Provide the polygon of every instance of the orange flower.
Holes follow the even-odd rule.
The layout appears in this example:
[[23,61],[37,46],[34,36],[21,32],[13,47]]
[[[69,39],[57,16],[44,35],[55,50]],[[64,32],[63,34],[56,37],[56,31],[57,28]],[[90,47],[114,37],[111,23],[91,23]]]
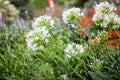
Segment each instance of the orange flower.
[[86,28],[88,26],[87,22],[86,24],[81,24],[82,28]]
[[88,42],[91,46],[92,45],[96,43],[100,43],[99,42],[101,38],[100,36],[96,36],[95,39],[89,39]]
[[120,35],[118,30],[114,30],[110,29],[108,30],[109,38],[109,39],[118,38],[119,38]]
[[114,40],[114,43],[112,43],[116,46],[120,45],[120,41],[118,40]]
[[95,48],[90,48],[90,51],[93,51],[94,49]]
[[83,16],[85,17],[80,17],[79,20],[82,27],[83,28],[84,28],[88,27],[91,23],[92,21],[90,17],[88,16]]
[[113,40],[109,40],[105,42],[104,45],[107,46],[113,46]]
[[108,30],[109,38],[112,39],[113,37],[112,31],[113,33],[112,29],[110,29]]
[[96,36],[94,40],[96,41],[94,42],[98,42],[101,38],[100,36]]
[[118,8],[117,12],[120,13],[120,10]]
[[104,45],[107,46],[120,46],[120,41],[118,40],[109,40],[105,42]]
[[114,29],[113,34],[115,38],[119,38],[120,35],[118,31],[116,29],[115,31]]
[[86,11],[93,13],[91,14],[95,14],[96,13],[95,9],[89,9]]
[[83,31],[82,30],[81,34],[83,37],[87,37],[87,33]]
[[96,43],[95,42],[93,39],[89,39],[88,42],[91,46],[92,45]]

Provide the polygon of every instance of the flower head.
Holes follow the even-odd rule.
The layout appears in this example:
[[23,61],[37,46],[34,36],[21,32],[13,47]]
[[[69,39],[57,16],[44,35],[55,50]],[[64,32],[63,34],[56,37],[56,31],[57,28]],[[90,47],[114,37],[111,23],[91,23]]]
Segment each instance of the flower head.
[[105,14],[101,16],[100,14],[95,14],[93,17],[93,21],[97,24],[95,25],[99,25],[104,28],[113,28],[115,29],[119,28],[120,22],[120,18],[114,13],[108,13],[110,14]]
[[116,9],[116,7],[112,4],[107,3],[109,2],[103,2],[99,4],[95,7],[96,13],[93,17],[93,20],[97,26],[101,26],[103,28],[115,28],[113,29],[119,28],[120,22],[120,18],[112,11]]
[[77,8],[73,7],[73,8],[67,10],[63,12],[62,16],[63,18],[64,23],[68,24],[69,22],[78,18],[78,16],[83,16],[83,14],[79,8]]
[[103,61],[101,61],[101,60],[94,57],[93,56],[93,61],[90,65],[91,68],[97,71],[101,71],[103,67]]
[[67,57],[71,58],[71,57],[76,55],[80,53],[83,53],[84,51],[84,50],[83,46],[78,44],[72,43],[73,44],[68,44],[67,48],[64,50],[66,54]]
[[[109,27],[114,29],[118,29],[120,25],[120,17],[117,17],[119,16],[114,13],[112,13],[106,16],[108,20],[109,19],[110,20],[108,24],[108,28]],[[111,27],[111,26],[112,26],[113,27]]]
[[26,36],[26,38],[27,46],[34,51],[39,50],[45,49],[44,48],[45,43],[48,43],[49,41],[50,35],[46,27],[40,27],[38,28],[37,28],[29,32],[28,33]]
[[50,27],[50,26],[53,27],[54,25],[54,20],[52,20],[51,16],[44,15],[42,16],[41,16],[35,19],[35,21],[33,23],[32,27],[35,28],[43,26]]
[[103,2],[99,3],[97,6],[96,4],[95,11],[96,9],[96,14],[103,14],[110,13],[114,10],[116,10],[116,7],[112,4],[107,3],[109,2]]

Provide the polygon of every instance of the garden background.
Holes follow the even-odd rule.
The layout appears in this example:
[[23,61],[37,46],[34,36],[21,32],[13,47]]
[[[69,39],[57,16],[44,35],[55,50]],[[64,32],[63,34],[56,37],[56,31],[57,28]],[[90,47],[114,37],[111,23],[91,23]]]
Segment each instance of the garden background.
[[0,0],[0,80],[120,80],[120,8],[119,3],[120,5],[120,0]]

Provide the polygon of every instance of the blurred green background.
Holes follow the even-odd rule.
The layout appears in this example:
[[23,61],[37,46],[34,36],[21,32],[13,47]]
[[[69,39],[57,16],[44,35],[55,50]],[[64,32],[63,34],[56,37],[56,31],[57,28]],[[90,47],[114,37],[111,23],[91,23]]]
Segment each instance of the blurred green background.
[[[48,8],[49,7],[48,2],[48,0],[43,0],[45,1],[41,0],[10,0],[12,4],[14,4],[20,11],[20,17],[25,18],[23,19],[27,19],[26,14],[28,14],[30,19],[34,17],[35,16],[37,16],[42,15],[46,13],[46,8]],[[54,0],[55,8],[59,10],[59,11],[63,11],[62,10],[65,6],[70,7],[75,6],[79,7],[83,7],[85,2],[89,0]]]

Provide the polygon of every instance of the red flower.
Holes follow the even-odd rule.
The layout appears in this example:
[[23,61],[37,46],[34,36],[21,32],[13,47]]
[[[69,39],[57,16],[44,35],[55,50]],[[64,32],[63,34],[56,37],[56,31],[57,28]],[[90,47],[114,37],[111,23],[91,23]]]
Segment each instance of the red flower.
[[95,42],[93,39],[89,39],[88,42],[91,46],[92,45],[96,43]]
[[110,29],[108,30],[109,38],[109,39],[118,38],[120,37],[119,31],[118,30],[114,30]]
[[80,23],[82,27],[82,28],[86,28],[87,27],[91,24],[92,21],[90,17],[89,16],[85,16],[80,18],[79,19]]
[[113,46],[113,40],[109,40],[105,42],[104,45],[107,46]]
[[120,35],[118,31],[116,29],[115,31],[114,29],[113,34],[115,38],[119,38]]
[[96,13],[95,9],[89,9],[86,11],[93,13],[91,14],[95,14]]
[[112,29],[109,29],[108,32],[110,40],[111,39],[113,38]]
[[81,34],[84,38],[85,37],[87,36],[87,33],[82,31]]
[[118,40],[109,40],[105,42],[104,45],[107,46],[120,46],[120,41]]

